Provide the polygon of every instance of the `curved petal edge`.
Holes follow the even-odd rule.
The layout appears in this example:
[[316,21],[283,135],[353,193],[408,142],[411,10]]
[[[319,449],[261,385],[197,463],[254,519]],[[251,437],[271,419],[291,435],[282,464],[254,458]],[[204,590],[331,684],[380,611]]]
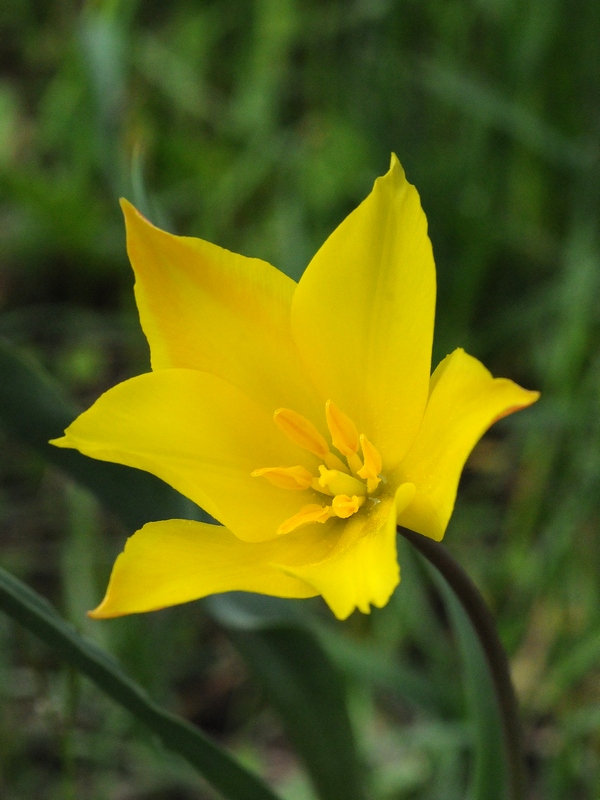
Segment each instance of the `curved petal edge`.
[[142,327],[150,345],[152,369],[188,368],[210,373],[229,382],[269,409],[296,402],[305,413],[314,407],[314,395],[302,373],[302,363],[291,336],[290,309],[296,283],[273,266],[257,258],[249,258],[198,238],[173,235],[154,226],[127,201],[121,200],[126,226],[128,254],[136,277],[134,290]]
[[442,539],[453,510],[459,481],[466,460],[474,446],[489,427],[500,418],[531,405],[540,397],[539,392],[525,390],[509,379],[495,378],[478,360],[459,348],[445,358],[438,366],[431,378],[431,391],[420,430],[412,446],[400,465],[398,472],[401,480],[411,481],[417,486],[414,500],[398,517],[399,524],[438,541]]
[[[213,375],[188,369],[164,369],[134,377],[115,386],[102,395],[66,429],[64,437],[51,441],[56,446],[76,449],[88,456],[148,471],[160,478],[204,509],[243,540],[257,541],[275,538],[279,524],[298,510],[302,502],[301,493],[283,491],[264,480],[252,476],[253,471],[265,465],[299,464],[314,470],[314,456],[300,451],[277,430],[271,415],[234,386]],[[305,502],[310,502],[311,494],[307,493]]]
[[87,615],[96,619],[109,618],[155,610],[195,600],[212,594],[234,590],[255,592],[289,598],[306,598],[318,594],[313,588],[295,577],[285,573],[269,564],[277,552],[280,541],[263,543],[248,543],[240,540],[224,527],[193,521],[174,519],[148,523],[127,540],[124,550],[118,557],[114,565],[105,597],[99,606]]
[[388,174],[377,179],[370,194],[333,232],[315,255],[298,284],[292,303],[292,332],[308,372],[324,398],[331,399],[375,445],[381,454],[386,469],[397,466],[417,433],[428,398],[436,291],[435,266],[425,217],[417,190],[408,182],[397,158],[393,156]]
[[415,486],[406,482],[398,489],[394,498],[383,500],[381,510],[370,518],[366,526],[360,517],[349,520],[331,552],[324,559],[299,566],[279,565],[285,571],[312,586],[324,599],[338,619],[344,620],[357,608],[364,613],[370,613],[370,606],[384,607],[400,580],[400,570],[397,558],[396,541],[396,516],[411,503],[415,495]]

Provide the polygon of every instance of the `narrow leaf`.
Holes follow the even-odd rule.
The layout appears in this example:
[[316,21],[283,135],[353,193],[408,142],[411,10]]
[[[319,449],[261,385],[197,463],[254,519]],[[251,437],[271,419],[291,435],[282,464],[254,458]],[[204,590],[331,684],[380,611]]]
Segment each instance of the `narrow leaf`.
[[434,583],[443,597],[448,614],[457,637],[462,660],[465,691],[469,713],[473,728],[474,762],[470,783],[469,797],[473,800],[506,800],[508,793],[506,760],[501,721],[494,687],[483,651],[472,625],[460,603],[447,583],[436,570],[430,567],[429,571]]
[[277,800],[276,795],[257,777],[244,768],[224,750],[211,741],[192,725],[161,708],[102,650],[76,632],[74,628],[63,620],[43,598],[7,572],[0,568],[0,609],[40,638],[68,663],[98,685],[102,690],[144,723],[159,736],[165,746],[182,756],[197,769],[210,784],[227,800]]
[[280,715],[288,736],[304,763],[321,800],[364,800],[362,777],[356,752],[353,733],[347,711],[344,685],[340,675],[329,659],[315,634],[303,626],[299,615],[284,601],[258,596],[231,593],[209,599],[209,607],[213,615],[228,629],[234,643],[261,684],[270,702]]
[[458,693],[455,693],[455,686],[450,686],[448,692],[442,693],[439,688],[423,671],[401,662],[387,653],[356,641],[340,630],[317,619],[312,621],[310,627],[315,633],[334,664],[354,679],[380,689],[397,693],[415,708],[419,708],[435,717],[454,720],[460,707]]

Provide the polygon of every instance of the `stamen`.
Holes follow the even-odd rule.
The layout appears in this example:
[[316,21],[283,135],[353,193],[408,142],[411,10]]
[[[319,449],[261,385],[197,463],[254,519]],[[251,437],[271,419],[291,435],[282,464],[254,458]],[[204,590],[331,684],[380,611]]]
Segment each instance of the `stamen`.
[[311,422],[301,415],[290,409],[280,408],[274,414],[275,422],[285,435],[295,444],[319,457],[331,468],[347,472],[347,467],[337,456],[329,451],[329,447],[325,439]]
[[281,408],[274,412],[274,421],[286,436],[294,443],[322,459],[329,453],[329,448],[325,439],[311,422],[301,415],[291,409]]
[[333,453],[329,451],[323,458],[326,464],[329,468],[341,471],[345,473],[349,471],[346,465],[342,462],[340,458]]
[[357,453],[359,445],[359,437],[357,429],[351,419],[346,415],[329,399],[326,403],[326,415],[327,423],[332,439],[333,444],[345,457],[353,453]]
[[[330,498],[331,505],[311,504],[303,506],[300,511],[281,523],[276,534],[286,534],[304,525],[315,523],[324,523],[331,518],[347,519],[356,513],[365,503],[368,495],[376,490],[381,481],[382,460],[378,451],[364,434],[359,435],[355,424],[329,399],[326,404],[326,418],[333,445],[348,462],[348,466],[330,449],[326,440],[310,421],[291,409],[281,408],[275,412],[274,419],[279,428],[293,443],[316,456],[323,462],[319,467],[319,477],[315,477],[305,466],[260,468],[252,472],[252,476],[263,477],[279,488],[299,491],[311,489]],[[362,447],[362,459],[358,452]],[[380,502],[373,497],[373,503]]]
[[282,467],[257,469],[250,474],[254,477],[264,477],[271,483],[279,488],[291,490],[303,490],[309,488],[312,484],[313,480],[316,480],[308,470],[301,466],[297,466],[288,468]]
[[367,488],[364,483],[349,475],[336,470],[329,470],[323,466],[319,466],[320,477],[318,480],[320,485],[329,489],[335,495],[355,495],[362,496],[367,494]]
[[358,511],[359,508],[365,503],[365,496],[360,496],[337,495],[334,499],[332,503],[333,510],[336,516],[344,519],[348,518]]
[[277,529],[277,534],[286,534],[303,525],[314,522],[325,523],[334,513],[331,506],[323,506],[316,504],[311,504],[303,507],[299,512],[283,522]]
[[357,474],[359,469],[363,466],[361,459],[357,454],[359,443],[359,436],[356,427],[351,419],[345,414],[329,399],[326,403],[326,415],[327,423],[332,439],[333,446],[346,457],[349,465],[353,473]]
[[360,434],[360,439],[364,460],[364,466],[358,471],[358,475],[362,478],[367,480],[368,491],[372,492],[376,489],[380,482],[379,474],[382,469],[382,462],[380,454],[371,442],[367,438],[364,434]]

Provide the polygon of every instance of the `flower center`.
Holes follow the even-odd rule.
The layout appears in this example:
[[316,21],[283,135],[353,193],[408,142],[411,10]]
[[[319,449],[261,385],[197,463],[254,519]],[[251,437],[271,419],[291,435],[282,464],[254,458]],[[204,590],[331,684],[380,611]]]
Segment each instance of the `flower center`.
[[357,512],[379,485],[382,466],[380,454],[364,434],[359,434],[352,420],[331,401],[326,402],[326,418],[333,446],[343,458],[332,452],[326,440],[311,422],[293,410],[282,408],[277,410],[274,415],[275,422],[282,431],[293,443],[315,455],[323,462],[318,468],[319,475],[314,475],[303,466],[281,467],[266,467],[252,471],[252,476],[264,478],[279,488],[298,491],[311,489],[330,498],[330,504],[313,503],[303,506],[298,513],[281,523],[277,530],[277,534],[285,534],[305,524],[316,522],[323,523],[333,517],[348,518]]

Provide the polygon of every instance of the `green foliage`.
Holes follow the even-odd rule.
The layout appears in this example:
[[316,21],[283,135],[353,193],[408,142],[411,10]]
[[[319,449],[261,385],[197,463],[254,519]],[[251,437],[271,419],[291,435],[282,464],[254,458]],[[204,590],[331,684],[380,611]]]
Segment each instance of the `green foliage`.
[[345,706],[345,694],[337,672],[326,657],[317,637],[303,621],[294,604],[267,597],[231,593],[209,598],[206,604],[210,612],[228,628],[239,651],[264,687],[267,698],[281,716],[291,742],[305,762],[318,796],[332,800],[361,800],[365,797],[362,787],[362,771],[358,763],[353,734]]
[[191,762],[227,800],[276,800],[276,796],[258,779],[239,765],[220,748],[212,743],[196,728],[159,708],[104,652],[78,634],[70,625],[66,624],[50,605],[4,570],[0,570],[0,606],[4,612],[37,635],[59,655],[81,673],[92,680],[109,695],[157,733],[165,745]]

